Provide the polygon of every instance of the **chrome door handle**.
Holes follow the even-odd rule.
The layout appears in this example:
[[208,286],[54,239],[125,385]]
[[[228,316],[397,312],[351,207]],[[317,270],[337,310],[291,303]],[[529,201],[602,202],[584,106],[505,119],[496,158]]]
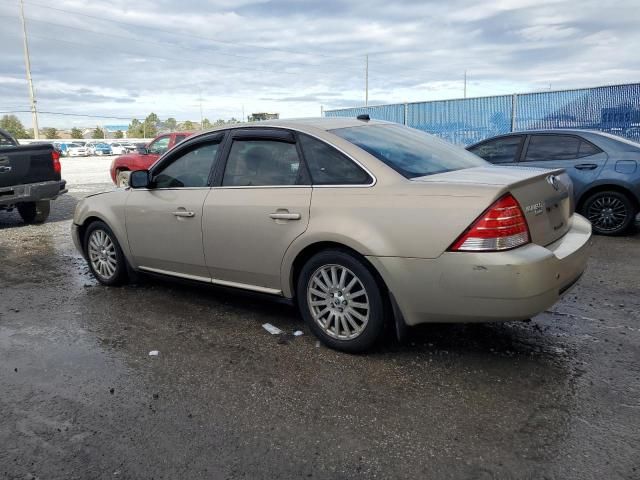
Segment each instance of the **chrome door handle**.
[[269,214],[269,217],[276,220],[300,220],[302,216],[298,213],[286,213],[282,212],[284,213],[273,213]]
[[184,217],[191,218],[195,216],[195,213],[191,211],[180,210],[178,211],[174,211],[173,214],[174,215],[177,217]]
[[7,173],[11,172],[12,168],[9,166],[0,166],[0,173]]
[[592,170],[597,168],[597,164],[578,164],[574,166],[576,167],[575,168],[579,170]]

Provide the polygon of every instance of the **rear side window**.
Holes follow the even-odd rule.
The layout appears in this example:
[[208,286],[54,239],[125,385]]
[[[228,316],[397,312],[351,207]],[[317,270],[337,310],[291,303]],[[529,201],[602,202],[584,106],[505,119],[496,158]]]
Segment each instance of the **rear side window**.
[[324,142],[304,134],[299,134],[299,141],[303,151],[305,160],[310,172],[313,184],[318,185],[347,185],[370,184],[372,180],[368,173],[350,159],[331,146]]
[[386,125],[375,124],[331,130],[330,132],[348,141],[364,150],[407,178],[412,178],[462,169],[488,165],[485,161],[461,148],[455,146],[426,133],[410,128],[398,125]]
[[15,146],[13,142],[10,138],[5,136],[1,133],[0,134],[0,148],[4,148],[11,147]]
[[494,164],[509,163],[517,162],[516,155],[517,155],[524,136],[511,136],[509,137],[501,138],[486,142],[469,149],[469,151],[489,162]]
[[300,173],[300,161],[295,144],[286,142],[270,140],[234,140],[228,158],[222,184],[224,186],[288,186],[297,184]]
[[581,140],[577,137],[565,135],[532,135],[529,142],[525,161],[565,160],[572,160],[578,158],[578,153],[580,146]]
[[176,135],[175,138],[175,144],[177,144],[183,141],[186,137],[186,135]]
[[589,142],[581,140],[578,154],[578,158],[594,155],[603,152],[599,148]]

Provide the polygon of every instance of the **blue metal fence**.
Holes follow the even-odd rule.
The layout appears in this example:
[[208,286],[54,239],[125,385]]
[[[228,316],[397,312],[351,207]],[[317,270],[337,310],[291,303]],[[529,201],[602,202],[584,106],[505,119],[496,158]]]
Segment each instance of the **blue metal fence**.
[[600,130],[622,136],[640,142],[640,83],[580,89],[499,96],[361,107],[325,111],[326,117],[353,117],[367,112],[372,118],[404,124],[439,136],[457,144],[467,145],[498,134],[531,129],[562,128],[580,128]]

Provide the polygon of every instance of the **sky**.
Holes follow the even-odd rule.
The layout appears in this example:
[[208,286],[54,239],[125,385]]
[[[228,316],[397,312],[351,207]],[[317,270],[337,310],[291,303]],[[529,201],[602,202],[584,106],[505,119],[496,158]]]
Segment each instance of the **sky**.
[[[255,112],[279,112],[282,118],[319,116],[322,110],[364,105],[365,98],[365,55],[369,57],[369,105],[463,97],[465,69],[468,77],[467,93],[469,97],[640,82],[640,0],[496,0],[483,2],[464,0],[327,0],[317,1],[295,0],[118,0],[106,1],[56,0],[24,0],[24,5],[34,84],[39,111],[98,116],[99,118],[41,113],[39,126],[64,128],[128,123],[131,118],[142,118],[152,111],[162,118],[199,121],[201,113],[210,120],[236,118]],[[29,110],[29,99],[25,70],[19,0],[0,0],[0,112]],[[18,113],[27,127],[31,126],[30,113]]]

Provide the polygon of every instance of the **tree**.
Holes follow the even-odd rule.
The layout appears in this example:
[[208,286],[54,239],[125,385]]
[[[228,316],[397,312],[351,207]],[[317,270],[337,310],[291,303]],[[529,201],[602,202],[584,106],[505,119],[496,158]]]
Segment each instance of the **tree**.
[[172,132],[176,130],[177,126],[177,120],[175,119],[176,118],[170,117],[163,123],[165,123],[165,127],[168,129]]
[[71,138],[74,139],[81,139],[83,138],[83,134],[82,130],[76,127],[75,127],[71,129]]
[[127,136],[130,138],[142,138],[143,136],[143,127],[142,123],[138,120],[137,119],[133,119],[128,128],[127,132]]
[[122,131],[121,130],[117,130],[114,135],[116,139],[122,139],[124,136]]
[[212,123],[206,118],[204,118],[202,122],[201,129],[203,130],[212,128]]
[[103,129],[102,129],[98,126],[97,125],[92,134],[92,138],[95,139],[104,139],[105,137],[105,133]]
[[157,128],[159,121],[159,117],[154,113],[150,113],[144,121],[143,126],[143,135],[145,138],[149,137],[153,137],[157,136],[158,132]]
[[17,139],[29,138],[28,134],[23,125],[16,115],[4,115],[0,120],[0,128],[1,128],[7,131],[14,137]]
[[186,130],[194,130],[195,128],[195,124],[191,121],[188,120],[183,123],[183,129]]
[[45,128],[44,130],[45,138],[48,139],[57,139],[58,137],[58,132],[56,128],[55,128],[49,127],[51,128]]

